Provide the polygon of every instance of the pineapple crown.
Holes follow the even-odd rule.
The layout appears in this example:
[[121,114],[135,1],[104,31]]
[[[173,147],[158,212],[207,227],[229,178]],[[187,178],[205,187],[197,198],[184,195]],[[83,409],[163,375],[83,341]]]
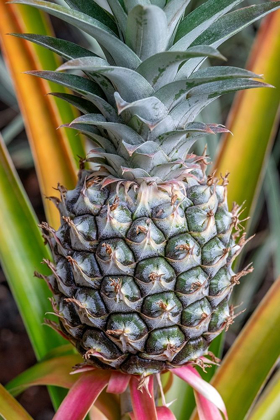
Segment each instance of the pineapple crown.
[[[94,146],[85,160],[92,162],[95,173],[105,178],[107,183],[124,180],[141,182],[169,183],[175,180],[183,180],[198,173],[200,178],[205,169],[205,156],[199,157],[189,151],[198,138],[205,135],[226,132],[226,128],[219,124],[206,124],[195,121],[200,112],[221,95],[243,89],[270,86],[255,79],[262,77],[247,70],[229,66],[201,67],[207,58],[225,59],[216,48],[243,28],[266,14],[280,7],[280,2],[270,2],[233,11],[230,11],[243,0],[209,0],[186,15],[189,0],[105,0],[101,2],[92,0],[65,0],[70,8],[40,0],[19,0],[11,2],[34,6],[73,25],[95,39],[93,52],[66,40],[34,34],[13,34],[54,51],[67,61],[58,68],[58,72],[46,71],[33,71],[29,73],[68,87],[77,95],[57,93],[52,94],[69,102],[81,111],[82,115],[66,126],[86,134],[92,141]],[[59,73],[63,70],[82,71],[84,76],[68,73]]]

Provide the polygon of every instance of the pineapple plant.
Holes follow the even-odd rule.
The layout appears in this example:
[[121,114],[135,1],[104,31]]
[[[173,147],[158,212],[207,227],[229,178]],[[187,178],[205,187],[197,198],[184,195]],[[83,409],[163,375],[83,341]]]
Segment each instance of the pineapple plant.
[[[78,108],[84,114],[66,126],[86,134],[91,143],[87,156],[81,159],[78,184],[74,190],[67,190],[61,185],[56,186],[61,198],[50,197],[61,214],[61,225],[57,231],[46,223],[42,223],[43,236],[51,248],[54,262],[44,260],[52,272],[50,276],[36,275],[46,280],[53,294],[53,307],[60,325],[47,321],[74,345],[85,359],[85,365],[139,376],[143,379],[150,375],[178,368],[189,363],[203,363],[202,356],[207,355],[210,342],[231,324],[235,316],[229,301],[232,290],[242,277],[253,269],[249,266],[237,274],[231,266],[247,241],[241,227],[242,206],[235,205],[229,210],[227,203],[228,173],[218,179],[215,173],[207,174],[209,160],[206,152],[198,157],[192,150],[199,137],[226,132],[226,128],[219,124],[206,124],[196,121],[198,114],[221,95],[243,89],[269,86],[257,80],[261,76],[245,70],[227,66],[201,67],[207,58],[225,59],[216,48],[232,33],[221,18],[241,1],[208,1],[185,16],[188,1],[113,1],[101,2],[66,1],[68,8],[44,1],[20,0],[15,3],[33,5],[85,31],[97,40],[98,46],[94,52],[69,42],[35,34],[17,35],[59,53],[67,61],[57,70],[64,71],[72,70],[75,74],[54,72],[29,72],[35,75],[71,88],[76,94],[55,94]],[[276,2],[267,4],[265,14],[279,6]],[[204,18],[207,11],[210,17]]]
[[[59,184],[60,199],[50,196],[61,214],[61,225],[57,231],[46,223],[41,224],[44,238],[52,250],[54,263],[44,260],[53,273],[48,277],[44,277],[53,293],[53,308],[59,319],[59,325],[46,321],[73,343],[87,363],[105,369],[116,369],[129,374],[145,376],[174,368],[196,360],[207,353],[210,342],[233,322],[234,314],[229,302],[232,289],[242,276],[251,271],[251,266],[236,274],[232,268],[233,262],[247,241],[240,225],[241,206],[236,205],[230,210],[227,204],[228,173],[219,180],[214,173],[207,176],[208,155],[197,156],[191,151],[195,142],[200,136],[228,131],[222,125],[195,122],[197,115],[223,93],[267,85],[254,79],[260,76],[245,70],[223,66],[200,68],[206,57],[224,58],[213,45],[219,44],[220,33],[206,33],[196,38],[200,17],[209,5],[205,3],[182,20],[188,1],[153,2],[127,1],[123,3],[110,1],[111,15],[95,2],[68,1],[67,15],[62,7],[43,1],[20,1],[24,4],[32,4],[81,28],[95,37],[103,49],[103,57],[69,42],[28,34],[22,37],[60,52],[68,61],[57,70],[83,70],[85,77],[76,74],[45,72],[30,72],[35,75],[71,87],[78,95],[66,94],[59,96],[75,105],[83,114],[68,125],[86,134],[92,143],[87,156],[81,159],[78,184],[74,190],[67,190]],[[239,2],[213,2],[216,8],[212,21]]]

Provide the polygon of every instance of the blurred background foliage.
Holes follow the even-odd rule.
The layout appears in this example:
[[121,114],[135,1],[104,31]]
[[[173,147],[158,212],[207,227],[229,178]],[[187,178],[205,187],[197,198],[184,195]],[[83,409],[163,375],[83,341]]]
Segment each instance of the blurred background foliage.
[[[263,180],[253,216],[250,224],[249,235],[256,235],[246,248],[237,264],[243,267],[253,260],[255,271],[248,275],[235,290],[232,300],[234,306],[242,304],[239,310],[247,309],[235,321],[224,338],[224,355],[228,351],[245,323],[253,312],[274,281],[280,274],[280,196],[279,179],[280,157],[280,133],[279,128],[276,133],[272,152],[265,169]],[[13,85],[9,72],[5,65],[3,54],[0,54],[0,131],[14,164],[39,220],[42,221],[46,219],[33,159]],[[34,354],[23,325],[16,306],[3,273],[0,270],[0,303],[1,307],[0,324],[1,333],[0,338],[1,345],[0,350],[0,383],[6,383],[35,362]],[[258,29],[261,23],[259,21],[251,25],[222,45],[219,49],[228,60],[226,64],[230,66],[245,67],[254,40]],[[26,391],[18,398],[22,405],[29,408],[29,412],[35,419],[46,420],[52,418],[52,408],[46,389],[35,387]],[[51,19],[55,34],[60,38],[75,42],[91,50],[97,47],[91,37],[86,37],[77,30],[52,17]],[[200,118],[205,122],[215,122],[225,124],[233,99],[233,95],[227,95],[222,97],[204,111]],[[214,161],[219,149],[219,135],[209,139],[202,140],[198,143],[196,152],[202,152],[206,142],[211,160]],[[279,389],[279,373],[275,374],[269,386],[276,384],[274,388]],[[261,3],[259,0],[246,0],[242,6]],[[204,1],[193,0],[189,6],[190,10]],[[184,412],[185,416],[192,411],[192,405],[188,401],[189,407]],[[259,411],[264,410],[261,400],[258,406]],[[13,365],[7,365],[6,360],[13,360]],[[56,0],[63,5],[63,0]],[[172,399],[172,392],[167,399]],[[182,407],[178,405],[178,413]],[[179,389],[175,388],[174,395]],[[264,393],[263,400],[267,397]]]

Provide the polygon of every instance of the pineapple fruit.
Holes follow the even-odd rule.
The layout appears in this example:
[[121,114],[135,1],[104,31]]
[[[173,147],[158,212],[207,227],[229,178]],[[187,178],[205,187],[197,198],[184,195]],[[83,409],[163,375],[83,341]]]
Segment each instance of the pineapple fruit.
[[58,184],[61,200],[51,196],[61,215],[61,227],[56,231],[46,223],[42,224],[43,235],[51,248],[54,262],[44,261],[53,273],[46,279],[53,293],[53,307],[59,319],[59,326],[49,321],[50,325],[59,330],[78,350],[89,364],[106,369],[116,369],[126,373],[145,376],[174,368],[195,360],[206,354],[211,341],[233,322],[234,315],[229,303],[231,293],[241,276],[252,270],[250,266],[240,273],[233,273],[232,264],[246,242],[240,223],[241,208],[235,204],[230,211],[227,202],[228,174],[218,179],[215,174],[207,175],[208,155],[197,156],[193,152],[193,145],[199,137],[227,131],[223,125],[196,122],[198,114],[221,94],[249,88],[266,86],[255,79],[259,76],[248,71],[226,66],[200,67],[207,57],[222,58],[216,47],[232,34],[225,23],[229,11],[241,1],[209,0],[185,16],[188,1],[170,0],[122,0],[93,1],[66,0],[69,8],[39,0],[20,0],[16,3],[33,5],[85,31],[99,42],[94,53],[70,42],[40,35],[24,34],[20,37],[52,49],[68,61],[58,70],[74,70],[76,74],[52,72],[31,72],[37,76],[68,86],[77,94],[54,94],[76,106],[84,114],[67,126],[87,135],[92,144],[86,158],[81,160],[78,183],[75,189],[68,191]]

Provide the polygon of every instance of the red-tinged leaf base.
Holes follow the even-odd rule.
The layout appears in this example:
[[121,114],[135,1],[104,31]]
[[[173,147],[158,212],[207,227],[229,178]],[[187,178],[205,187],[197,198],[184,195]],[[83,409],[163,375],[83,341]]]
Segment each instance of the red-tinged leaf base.
[[161,406],[156,408],[158,420],[176,420],[176,418],[169,408],[165,406]]
[[[161,385],[160,374],[142,377],[125,374],[116,371],[100,370],[85,364],[76,367],[75,373],[80,373],[80,377],[73,385],[54,418],[54,420],[63,420],[67,418],[74,420],[83,420],[89,412],[95,402],[104,417],[113,420],[120,417],[119,404],[117,395],[125,392],[129,385],[131,402],[133,410],[129,415],[132,420],[177,420],[165,402],[163,390]],[[217,391],[210,384],[203,380],[191,363],[180,367],[170,370],[170,377],[175,374],[189,384],[194,390],[200,420],[223,420],[222,412],[227,420],[227,413],[223,400]],[[157,379],[162,398],[163,406],[156,408],[154,394],[154,379]],[[111,406],[111,402],[115,405],[115,409],[106,409],[107,405]],[[199,361],[202,363],[209,360],[204,358]],[[116,411],[116,416],[111,414]],[[115,394],[110,396],[107,394]]]
[[220,395],[214,387],[202,379],[199,374],[192,366],[188,365],[181,366],[183,367],[173,369],[172,372],[179,377],[189,384],[195,391],[196,400],[198,404],[198,408],[200,417],[200,420],[217,420],[222,419],[219,409],[224,415],[226,420],[228,419],[226,408],[224,403]]
[[110,373],[105,371],[97,370],[96,371],[83,373],[82,375],[70,390],[66,397],[59,408],[53,420],[63,420],[67,419],[78,420],[83,420],[98,397],[109,381]]
[[111,375],[108,385],[107,389],[107,393],[118,394],[122,394],[126,389],[130,381],[131,377],[131,375],[124,374],[120,372],[113,372]]
[[139,390],[141,383],[137,377],[132,377],[130,383],[130,389],[132,405],[133,409],[133,413],[129,413],[132,420],[158,420],[156,409],[153,391],[153,376],[150,376],[145,379],[145,383],[143,387]]

